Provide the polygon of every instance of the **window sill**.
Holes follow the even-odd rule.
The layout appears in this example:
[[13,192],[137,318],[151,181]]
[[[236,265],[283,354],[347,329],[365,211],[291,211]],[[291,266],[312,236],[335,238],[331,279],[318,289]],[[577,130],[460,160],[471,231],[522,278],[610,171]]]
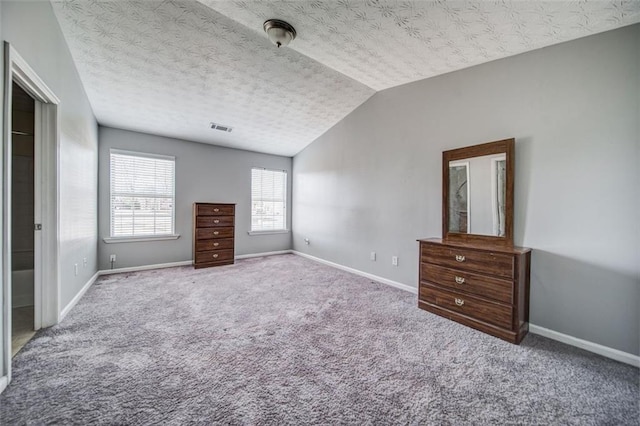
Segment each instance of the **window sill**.
[[287,234],[291,231],[287,230],[274,230],[272,231],[250,231],[249,230],[248,235],[262,235],[281,234]]
[[172,234],[170,235],[149,236],[131,237],[107,237],[103,238],[103,241],[108,244],[118,243],[141,242],[157,241],[166,240],[176,240],[181,236],[178,234]]

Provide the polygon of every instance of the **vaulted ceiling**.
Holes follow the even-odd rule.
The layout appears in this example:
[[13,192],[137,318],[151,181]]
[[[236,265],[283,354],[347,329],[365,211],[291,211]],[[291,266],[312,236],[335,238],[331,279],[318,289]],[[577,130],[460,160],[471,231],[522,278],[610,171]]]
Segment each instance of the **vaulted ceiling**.
[[[286,1],[248,0],[241,1],[187,0],[152,1],[54,0],[53,6],[99,123],[109,126],[254,151],[293,156],[378,91],[523,52],[640,22],[640,1],[508,1],[290,0]],[[263,22],[270,18],[284,19],[296,28],[298,36],[288,47],[279,49],[270,43],[262,29]],[[211,122],[233,127],[232,133],[210,129]]]

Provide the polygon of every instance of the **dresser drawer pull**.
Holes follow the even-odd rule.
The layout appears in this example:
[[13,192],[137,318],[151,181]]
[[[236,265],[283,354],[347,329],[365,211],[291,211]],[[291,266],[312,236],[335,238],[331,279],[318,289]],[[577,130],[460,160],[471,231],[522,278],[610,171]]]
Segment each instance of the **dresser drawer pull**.
[[458,306],[463,306],[465,302],[464,301],[464,300],[457,298],[455,298],[455,304]]
[[212,234],[217,235],[219,234],[219,231],[213,231],[215,232]]
[[456,261],[460,262],[464,262],[465,260],[465,256],[463,255],[456,255],[455,257]]
[[217,254],[213,254],[213,258],[216,258],[220,255]]
[[214,219],[214,223],[216,224],[220,222],[220,221],[216,219],[215,221]]
[[465,278],[463,277],[456,276],[455,279],[456,283],[459,284],[464,284],[465,282]]
[[215,246],[213,247],[216,247],[220,244],[217,242],[216,241],[213,245]]
[[214,208],[213,211],[215,212],[219,212],[219,209],[218,208]]

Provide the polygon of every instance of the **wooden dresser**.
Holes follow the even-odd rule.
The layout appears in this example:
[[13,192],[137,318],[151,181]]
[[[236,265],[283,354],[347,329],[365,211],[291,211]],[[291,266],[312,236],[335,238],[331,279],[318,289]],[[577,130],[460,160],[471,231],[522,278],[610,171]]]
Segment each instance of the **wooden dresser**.
[[420,308],[482,331],[513,343],[519,344],[528,331],[529,309],[530,249],[508,246],[493,246],[488,244],[474,245],[456,242],[449,242],[439,239],[419,240],[420,246],[419,295],[418,304]]
[[232,264],[234,263],[235,206],[235,204],[205,203],[194,203],[193,208],[193,248],[194,268],[200,268]]

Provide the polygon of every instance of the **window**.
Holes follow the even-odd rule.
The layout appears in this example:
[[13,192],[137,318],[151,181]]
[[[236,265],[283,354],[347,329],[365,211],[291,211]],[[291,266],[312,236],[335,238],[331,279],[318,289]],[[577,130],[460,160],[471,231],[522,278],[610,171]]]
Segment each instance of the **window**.
[[251,178],[251,232],[278,231],[286,231],[286,207],[287,175],[286,171],[270,170],[259,168],[253,168]]
[[111,214],[110,237],[115,238],[134,238],[143,237],[170,236],[174,235],[175,165],[175,158],[171,157],[115,150],[110,150],[110,206]]

